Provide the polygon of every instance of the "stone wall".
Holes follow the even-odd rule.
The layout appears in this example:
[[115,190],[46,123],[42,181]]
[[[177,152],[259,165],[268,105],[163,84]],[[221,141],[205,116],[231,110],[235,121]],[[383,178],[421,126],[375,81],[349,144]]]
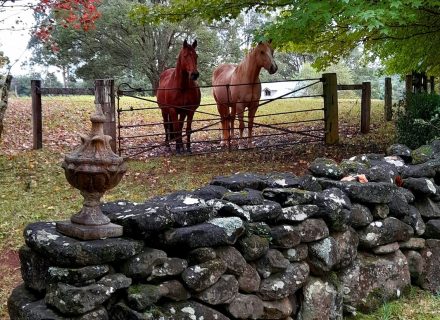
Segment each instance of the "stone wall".
[[372,311],[386,301],[400,297],[413,284],[437,294],[440,288],[440,140],[414,151],[398,144],[389,148],[388,155],[367,154],[337,163],[329,159],[316,159],[310,166],[310,175],[298,177],[290,173],[256,174],[244,173],[214,178],[210,184],[191,192],[183,191],[137,203],[122,201],[103,204],[103,210],[114,222],[124,226],[124,237],[89,241],[78,241],[58,233],[53,222],[31,223],[24,231],[25,244],[20,250],[21,268],[24,284],[13,290],[8,303],[11,319],[188,319],[194,320],[251,319],[342,319],[343,314]]

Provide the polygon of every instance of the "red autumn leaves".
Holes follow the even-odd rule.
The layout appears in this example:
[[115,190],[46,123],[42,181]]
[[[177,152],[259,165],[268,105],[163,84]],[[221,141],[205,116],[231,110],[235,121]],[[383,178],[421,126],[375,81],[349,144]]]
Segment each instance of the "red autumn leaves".
[[[65,28],[72,28],[77,30],[81,29],[85,31],[95,28],[95,22],[101,15],[97,8],[100,3],[100,0],[41,0],[34,9],[38,13],[48,16],[42,25],[41,24],[34,34],[44,43],[48,44],[54,52],[59,51],[57,44],[51,40],[51,34],[56,26],[60,25]],[[53,12],[53,17],[49,17],[51,12]]]

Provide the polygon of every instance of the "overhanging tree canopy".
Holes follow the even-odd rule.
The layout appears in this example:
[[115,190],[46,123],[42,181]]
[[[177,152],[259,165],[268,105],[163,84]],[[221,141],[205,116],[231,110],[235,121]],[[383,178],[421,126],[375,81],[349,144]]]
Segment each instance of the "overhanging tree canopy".
[[198,17],[209,21],[236,18],[242,11],[253,10],[272,16],[256,33],[256,40],[260,37],[272,38],[277,46],[283,50],[317,54],[316,66],[323,68],[337,61],[351,52],[356,46],[363,46],[366,59],[372,61],[379,57],[387,73],[405,74],[414,70],[427,72],[433,75],[440,75],[440,60],[437,53],[440,48],[440,1],[428,0],[334,0],[327,1],[315,0],[271,0],[267,1],[245,0],[171,0],[165,4],[161,3],[151,6],[139,4],[131,16],[138,21],[158,21],[164,19],[175,21],[190,17]]

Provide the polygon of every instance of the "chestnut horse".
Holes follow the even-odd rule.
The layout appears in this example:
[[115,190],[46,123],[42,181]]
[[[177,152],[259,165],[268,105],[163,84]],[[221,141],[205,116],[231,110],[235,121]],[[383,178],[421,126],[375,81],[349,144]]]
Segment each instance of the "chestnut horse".
[[246,107],[248,111],[248,148],[252,147],[252,133],[254,117],[258,107],[261,93],[261,85],[259,75],[262,68],[266,69],[270,74],[274,74],[278,68],[274,60],[273,53],[274,51],[271,46],[271,39],[267,42],[259,42],[257,46],[251,50],[239,65],[225,64],[220,65],[214,70],[212,78],[213,93],[221,119],[222,133],[222,139],[221,144],[225,145],[231,137],[230,136],[234,137],[234,121],[237,114],[239,122],[240,141],[243,137],[244,125],[243,115]]
[[200,89],[196,80],[199,75],[197,68],[197,55],[195,49],[197,45],[196,39],[191,45],[185,40],[178,56],[175,68],[170,68],[161,73],[157,93],[157,102],[162,112],[163,120],[165,131],[165,142],[167,147],[170,148],[169,142],[175,139],[177,154],[184,150],[182,135],[183,125],[186,117],[187,119],[186,127],[187,145],[187,151],[191,152],[190,140],[191,132],[191,126],[195,110],[199,107],[201,99]]

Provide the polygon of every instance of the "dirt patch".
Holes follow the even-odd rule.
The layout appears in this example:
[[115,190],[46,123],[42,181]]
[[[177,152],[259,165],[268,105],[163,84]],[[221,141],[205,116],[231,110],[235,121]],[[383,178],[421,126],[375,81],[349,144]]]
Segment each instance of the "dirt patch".
[[1,300],[0,309],[0,319],[9,319],[7,312],[7,299],[10,294],[10,291],[17,286],[22,282],[20,270],[20,264],[18,252],[13,250],[5,250],[0,253],[0,302]]

